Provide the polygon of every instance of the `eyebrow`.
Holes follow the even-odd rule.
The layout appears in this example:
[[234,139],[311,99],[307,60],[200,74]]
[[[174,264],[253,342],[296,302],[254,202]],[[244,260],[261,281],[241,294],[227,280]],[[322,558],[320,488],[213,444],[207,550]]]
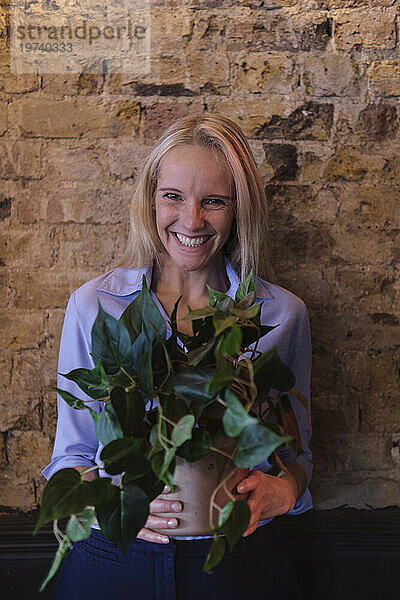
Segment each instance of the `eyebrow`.
[[[233,199],[232,198],[231,196],[224,195],[216,193],[213,193],[206,196],[207,197],[211,196],[229,200]],[[158,191],[171,191],[175,192],[184,193],[178,189],[169,187],[165,188],[159,188]]]

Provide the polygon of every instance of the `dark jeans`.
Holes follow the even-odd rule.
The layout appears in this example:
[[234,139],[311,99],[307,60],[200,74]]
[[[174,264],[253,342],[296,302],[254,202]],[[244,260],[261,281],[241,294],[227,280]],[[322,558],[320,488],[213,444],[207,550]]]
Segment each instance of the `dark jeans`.
[[202,568],[212,540],[172,541],[167,545],[155,544],[138,539],[129,546],[125,555],[98,530],[93,529],[90,538],[74,544],[63,563],[58,576],[54,600],[157,600],[261,600],[299,600],[300,596],[296,576],[287,554],[281,545],[278,524],[276,519],[259,528],[250,536],[240,540],[231,554],[227,553],[222,561],[211,574],[202,573]]

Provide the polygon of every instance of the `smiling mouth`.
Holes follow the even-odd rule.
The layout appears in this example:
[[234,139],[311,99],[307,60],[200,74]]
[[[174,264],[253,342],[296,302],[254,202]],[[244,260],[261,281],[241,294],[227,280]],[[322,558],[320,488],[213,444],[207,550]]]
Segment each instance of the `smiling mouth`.
[[192,238],[188,237],[176,232],[174,232],[175,237],[176,237],[181,244],[187,247],[196,247],[201,246],[206,243],[211,236],[212,235],[208,235],[199,237],[194,237]]

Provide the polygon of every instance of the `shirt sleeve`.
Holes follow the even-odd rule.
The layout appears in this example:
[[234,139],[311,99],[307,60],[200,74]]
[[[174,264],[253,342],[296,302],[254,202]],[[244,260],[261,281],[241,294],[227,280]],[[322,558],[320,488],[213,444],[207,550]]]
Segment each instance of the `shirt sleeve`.
[[[309,319],[305,304],[301,301],[295,313],[291,313],[286,322],[284,334],[288,341],[288,348],[285,361],[292,371],[296,379],[295,387],[307,400],[306,408],[294,395],[288,394],[292,408],[296,418],[302,444],[302,451],[297,453],[290,444],[279,448],[276,451],[283,463],[296,462],[303,468],[307,476],[307,487],[311,479],[312,473],[312,453],[309,445],[311,438],[310,386],[311,364],[311,339]],[[308,487],[298,500],[292,510],[286,513],[296,515],[312,508],[312,499]],[[253,467],[266,473],[274,469],[267,459]]]
[[[95,457],[98,446],[93,418],[88,410],[79,410],[71,408],[57,393],[57,425],[56,434],[51,461],[41,472],[47,480],[60,469],[82,465],[91,466],[95,464]],[[99,412],[99,402],[92,399],[83,392],[74,382],[62,377],[61,373],[65,374],[76,368],[84,368],[93,369],[95,365],[91,356],[89,342],[82,328],[76,306],[76,296],[75,291],[70,298],[66,310],[60,344],[58,364],[57,387],[68,392],[84,401],[89,402],[88,406]]]
[[[307,400],[306,408],[295,396],[289,394],[291,405],[296,417],[302,444],[302,452],[296,454],[291,446],[278,448],[277,452],[284,464],[288,462],[296,462],[303,468],[307,476],[307,486],[309,485],[312,475],[312,452],[309,446],[312,434],[311,421],[310,387],[311,365],[311,336],[309,319],[307,310],[303,302],[302,309],[296,321],[289,348],[288,365],[291,369],[296,379],[295,387]],[[287,514],[298,514],[312,507],[311,495],[308,486],[304,493],[298,500],[294,508]]]

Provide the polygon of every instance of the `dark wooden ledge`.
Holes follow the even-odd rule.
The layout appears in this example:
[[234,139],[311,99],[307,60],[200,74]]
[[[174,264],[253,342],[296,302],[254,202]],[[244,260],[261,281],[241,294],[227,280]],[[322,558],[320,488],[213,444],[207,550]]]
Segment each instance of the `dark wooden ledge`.
[[[310,511],[300,516],[285,516],[280,519],[282,536],[295,566],[303,592],[303,600],[375,600],[387,597],[398,597],[400,593],[400,507],[390,507],[385,509],[367,510],[358,510],[342,508],[328,511]],[[0,600],[32,600],[46,600],[52,598],[53,584],[40,596],[37,591],[41,581],[47,573],[57,547],[51,525],[46,526],[33,537],[32,532],[37,521],[38,513],[0,513]]]

